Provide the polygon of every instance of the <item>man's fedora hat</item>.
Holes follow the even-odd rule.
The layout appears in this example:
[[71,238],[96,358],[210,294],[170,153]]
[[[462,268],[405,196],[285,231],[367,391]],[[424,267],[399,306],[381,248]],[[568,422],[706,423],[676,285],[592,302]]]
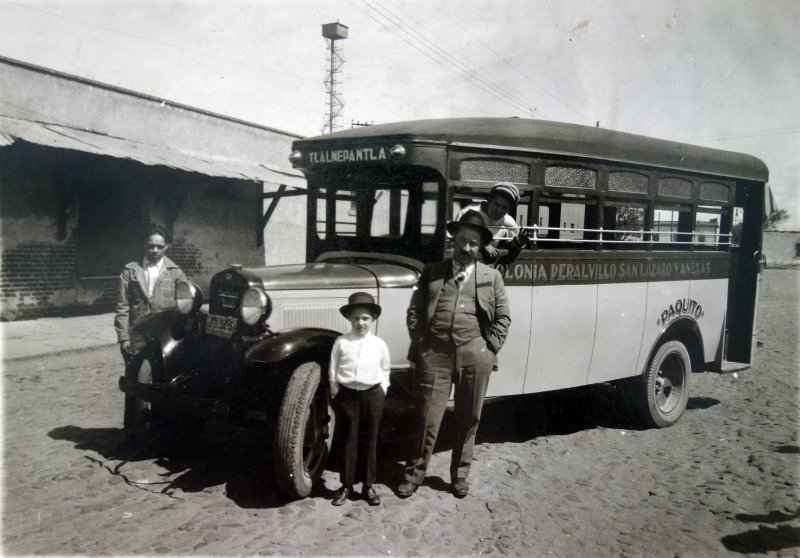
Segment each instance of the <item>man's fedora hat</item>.
[[512,205],[515,206],[519,203],[520,195],[517,186],[509,182],[501,182],[495,184],[490,191],[490,195],[496,193],[504,195],[508,197],[512,201]]
[[375,303],[373,296],[365,292],[357,292],[350,295],[347,306],[346,304],[340,308],[340,312],[344,317],[349,319],[349,315],[352,309],[356,307],[367,307],[376,319],[381,313],[381,307]]
[[479,231],[481,235],[483,244],[485,245],[492,241],[493,234],[484,224],[483,219],[478,211],[470,210],[465,212],[458,221],[449,222],[446,227],[448,232],[453,236],[455,236],[461,227],[467,227]]

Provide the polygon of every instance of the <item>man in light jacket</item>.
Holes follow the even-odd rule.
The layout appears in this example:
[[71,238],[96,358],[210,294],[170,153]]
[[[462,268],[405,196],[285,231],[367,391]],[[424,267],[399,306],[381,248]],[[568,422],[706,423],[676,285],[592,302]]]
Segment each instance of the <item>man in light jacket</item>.
[[141,262],[134,261],[127,264],[120,275],[115,319],[114,324],[122,356],[126,363],[143,348],[148,340],[132,332],[131,328],[145,316],[175,308],[175,289],[177,281],[187,279],[180,268],[165,255],[172,239],[171,234],[161,225],[149,225],[144,236],[145,256]]

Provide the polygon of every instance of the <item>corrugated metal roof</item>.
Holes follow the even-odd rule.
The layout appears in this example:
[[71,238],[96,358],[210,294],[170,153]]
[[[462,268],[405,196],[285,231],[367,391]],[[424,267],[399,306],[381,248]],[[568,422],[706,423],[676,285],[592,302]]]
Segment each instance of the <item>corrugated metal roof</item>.
[[160,165],[207,175],[282,184],[294,187],[305,187],[305,178],[298,172],[287,172],[275,166],[262,162],[215,156],[211,154],[194,152],[165,145],[155,145],[113,136],[88,129],[82,129],[51,123],[33,121],[6,116],[0,116],[0,146],[11,145],[17,139],[40,145],[64,149],[68,149],[138,161],[147,165]]

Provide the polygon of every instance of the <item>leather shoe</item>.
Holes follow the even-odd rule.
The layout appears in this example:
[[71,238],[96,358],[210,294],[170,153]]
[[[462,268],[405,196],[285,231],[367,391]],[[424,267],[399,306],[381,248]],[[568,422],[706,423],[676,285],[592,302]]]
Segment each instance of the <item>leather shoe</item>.
[[456,478],[452,483],[452,491],[454,495],[458,498],[462,498],[466,496],[469,492],[469,484],[465,478]]
[[380,497],[372,486],[366,486],[362,492],[362,496],[367,502],[371,506],[375,506],[380,505],[381,501]]
[[399,486],[397,490],[397,495],[401,498],[407,498],[414,494],[418,490],[418,485],[412,482],[408,481],[403,481]]
[[352,493],[352,488],[347,486],[342,486],[337,492],[335,496],[332,501],[333,506],[340,506],[344,504],[348,500]]

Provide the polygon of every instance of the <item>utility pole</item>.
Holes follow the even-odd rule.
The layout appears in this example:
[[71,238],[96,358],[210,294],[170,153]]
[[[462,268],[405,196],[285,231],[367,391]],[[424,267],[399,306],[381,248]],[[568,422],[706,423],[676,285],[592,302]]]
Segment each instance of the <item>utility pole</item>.
[[332,132],[341,127],[341,118],[344,105],[340,88],[342,81],[341,76],[344,59],[337,41],[348,38],[348,27],[338,22],[322,25],[322,34],[328,44],[328,62],[329,70],[325,80],[326,92],[328,96],[328,100],[323,131],[327,125],[328,132]]

